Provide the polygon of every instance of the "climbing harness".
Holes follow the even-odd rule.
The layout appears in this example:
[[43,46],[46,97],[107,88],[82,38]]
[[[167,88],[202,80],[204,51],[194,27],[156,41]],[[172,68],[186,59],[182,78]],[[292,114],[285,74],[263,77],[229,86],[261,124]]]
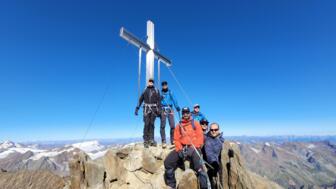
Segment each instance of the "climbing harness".
[[152,104],[144,103],[144,107],[143,105],[144,109],[144,115],[146,116],[151,113],[155,113],[156,112],[152,110],[155,108],[157,108],[157,104]]

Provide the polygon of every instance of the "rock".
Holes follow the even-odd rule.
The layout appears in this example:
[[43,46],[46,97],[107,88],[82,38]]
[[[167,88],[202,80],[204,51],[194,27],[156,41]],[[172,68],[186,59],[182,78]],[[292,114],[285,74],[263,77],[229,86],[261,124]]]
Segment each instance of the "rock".
[[118,176],[120,173],[120,163],[121,163],[118,158],[116,154],[112,150],[108,150],[103,158],[103,163],[105,167],[106,171],[106,179],[108,182],[112,182],[117,180]]
[[69,162],[70,174],[70,180],[71,186],[70,184],[70,189],[80,189],[80,186],[84,183],[85,179],[84,174],[85,169],[85,165],[86,161],[90,158],[84,153],[79,153],[74,156],[74,159]]
[[146,149],[142,151],[142,168],[150,173],[156,173],[160,166],[160,163],[162,166],[162,161],[158,160],[154,157],[154,155],[150,150]]
[[[279,189],[282,187],[266,179],[251,173],[246,169],[243,162],[241,157],[239,148],[236,144],[225,141],[223,147],[221,154],[221,162],[223,166],[222,175],[222,179],[223,183],[221,183],[224,189]],[[233,157],[229,156],[229,149],[232,149],[233,153]]]
[[40,170],[38,171],[28,171],[24,171],[12,172],[0,173],[0,188],[3,189],[61,189],[65,188],[65,182],[61,177],[54,174],[49,171]]
[[106,176],[105,173],[105,169],[103,165],[91,160],[90,160],[85,163],[85,179],[87,187],[91,189],[91,188],[94,189],[103,188]]
[[195,189],[193,188],[197,189],[198,187],[198,181],[196,176],[193,170],[189,169],[185,169],[187,170],[182,174],[182,176],[178,185],[178,189],[191,189],[189,188]]
[[[70,164],[70,170],[71,174],[70,179],[71,184],[70,189],[135,189],[139,188],[146,189],[156,189],[165,188],[164,178],[164,168],[163,163],[166,156],[172,149],[166,149],[151,147],[145,149],[142,145],[132,144],[119,149],[109,150],[102,159],[91,160],[84,154],[79,154]],[[222,176],[223,183],[221,183],[224,189],[233,189],[277,189],[282,188],[264,178],[251,173],[245,169],[239,150],[238,146],[225,141],[221,155],[221,161],[223,165]],[[183,171],[179,167],[175,174],[179,189],[199,188],[197,178],[193,170],[189,169]],[[234,156],[230,159],[228,153],[229,149],[232,149]]]

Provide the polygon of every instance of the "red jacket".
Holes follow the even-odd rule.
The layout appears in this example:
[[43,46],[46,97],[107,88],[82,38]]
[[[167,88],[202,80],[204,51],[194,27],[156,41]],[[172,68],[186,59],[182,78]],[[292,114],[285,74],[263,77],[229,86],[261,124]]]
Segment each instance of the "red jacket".
[[[191,145],[191,141],[196,146],[194,147],[199,148],[203,145],[204,141],[203,137],[204,138],[202,129],[199,123],[199,122],[193,120],[194,121],[195,131],[193,128],[191,122],[192,121],[191,119],[189,120],[182,120],[182,123],[177,125],[175,128],[174,133],[175,150],[178,151],[182,150],[184,144],[185,145]],[[179,127],[181,126],[182,128]]]

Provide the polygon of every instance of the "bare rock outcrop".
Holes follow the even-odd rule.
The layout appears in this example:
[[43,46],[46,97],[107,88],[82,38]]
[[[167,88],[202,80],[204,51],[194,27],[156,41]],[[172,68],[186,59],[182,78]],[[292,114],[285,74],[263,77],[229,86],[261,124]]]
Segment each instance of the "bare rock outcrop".
[[[95,160],[91,160],[88,156],[83,153],[77,155],[70,163],[70,180],[71,182],[70,189],[135,189],[139,188],[146,189],[157,189],[166,188],[163,177],[164,173],[164,169],[163,162],[165,158],[172,149],[162,149],[159,147],[151,147],[145,150],[141,144],[131,144],[118,149],[110,149],[102,158]],[[238,146],[225,141],[221,155],[221,162],[223,166],[220,181],[222,188],[227,189],[280,189],[281,187],[263,178],[252,173],[245,169],[239,150]],[[176,172],[177,185],[179,189],[192,188],[198,188],[198,183],[197,178],[193,170],[187,169],[184,171],[178,168]],[[228,153],[231,148],[234,156],[230,157]]]
[[25,171],[11,172],[0,172],[0,188],[3,189],[61,189],[66,188],[66,184],[63,178],[60,177],[54,174],[49,171],[45,171],[41,170],[37,171],[31,171],[23,170]]

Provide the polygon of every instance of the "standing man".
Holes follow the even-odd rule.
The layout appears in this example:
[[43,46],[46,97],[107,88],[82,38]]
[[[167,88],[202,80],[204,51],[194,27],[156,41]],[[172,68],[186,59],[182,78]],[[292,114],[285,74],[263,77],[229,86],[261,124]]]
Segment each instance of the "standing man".
[[203,144],[203,134],[202,129],[198,122],[194,121],[191,116],[189,108],[182,108],[182,120],[176,127],[174,131],[175,149],[169,153],[164,162],[165,171],[164,178],[166,185],[170,188],[176,188],[176,184],[175,171],[180,164],[186,160],[190,160],[197,175],[200,183],[201,189],[207,189],[207,177],[206,173],[204,169],[204,165],[200,155],[200,149]]
[[172,145],[174,141],[174,131],[175,125],[174,116],[174,112],[173,107],[175,108],[178,113],[180,111],[180,107],[178,106],[176,98],[175,98],[170,90],[169,90],[167,81],[163,81],[162,84],[162,88],[161,101],[162,109],[161,118],[160,131],[162,142],[162,147],[165,148],[166,148],[166,140],[165,129],[166,123],[166,119],[167,117],[169,122],[170,128],[170,139]]
[[154,125],[156,117],[161,115],[161,103],[160,94],[159,90],[154,87],[154,80],[149,78],[148,85],[145,90],[140,97],[135,111],[135,113],[136,117],[143,101],[144,103],[143,110],[143,114],[144,128],[143,133],[144,147],[147,148],[150,146],[155,146],[157,145],[154,139]]
[[220,156],[222,148],[224,141],[222,134],[219,129],[220,129],[218,124],[213,122],[210,126],[210,130],[207,134],[206,136],[204,148],[205,150],[206,161],[214,168],[212,169],[208,169],[208,174],[211,184],[211,188],[217,188],[218,180],[217,174],[220,170],[221,165],[220,164]]
[[199,123],[202,119],[206,119],[204,115],[200,112],[200,106],[199,104],[195,104],[194,107],[194,109],[192,113],[191,113],[194,120],[198,121]]

